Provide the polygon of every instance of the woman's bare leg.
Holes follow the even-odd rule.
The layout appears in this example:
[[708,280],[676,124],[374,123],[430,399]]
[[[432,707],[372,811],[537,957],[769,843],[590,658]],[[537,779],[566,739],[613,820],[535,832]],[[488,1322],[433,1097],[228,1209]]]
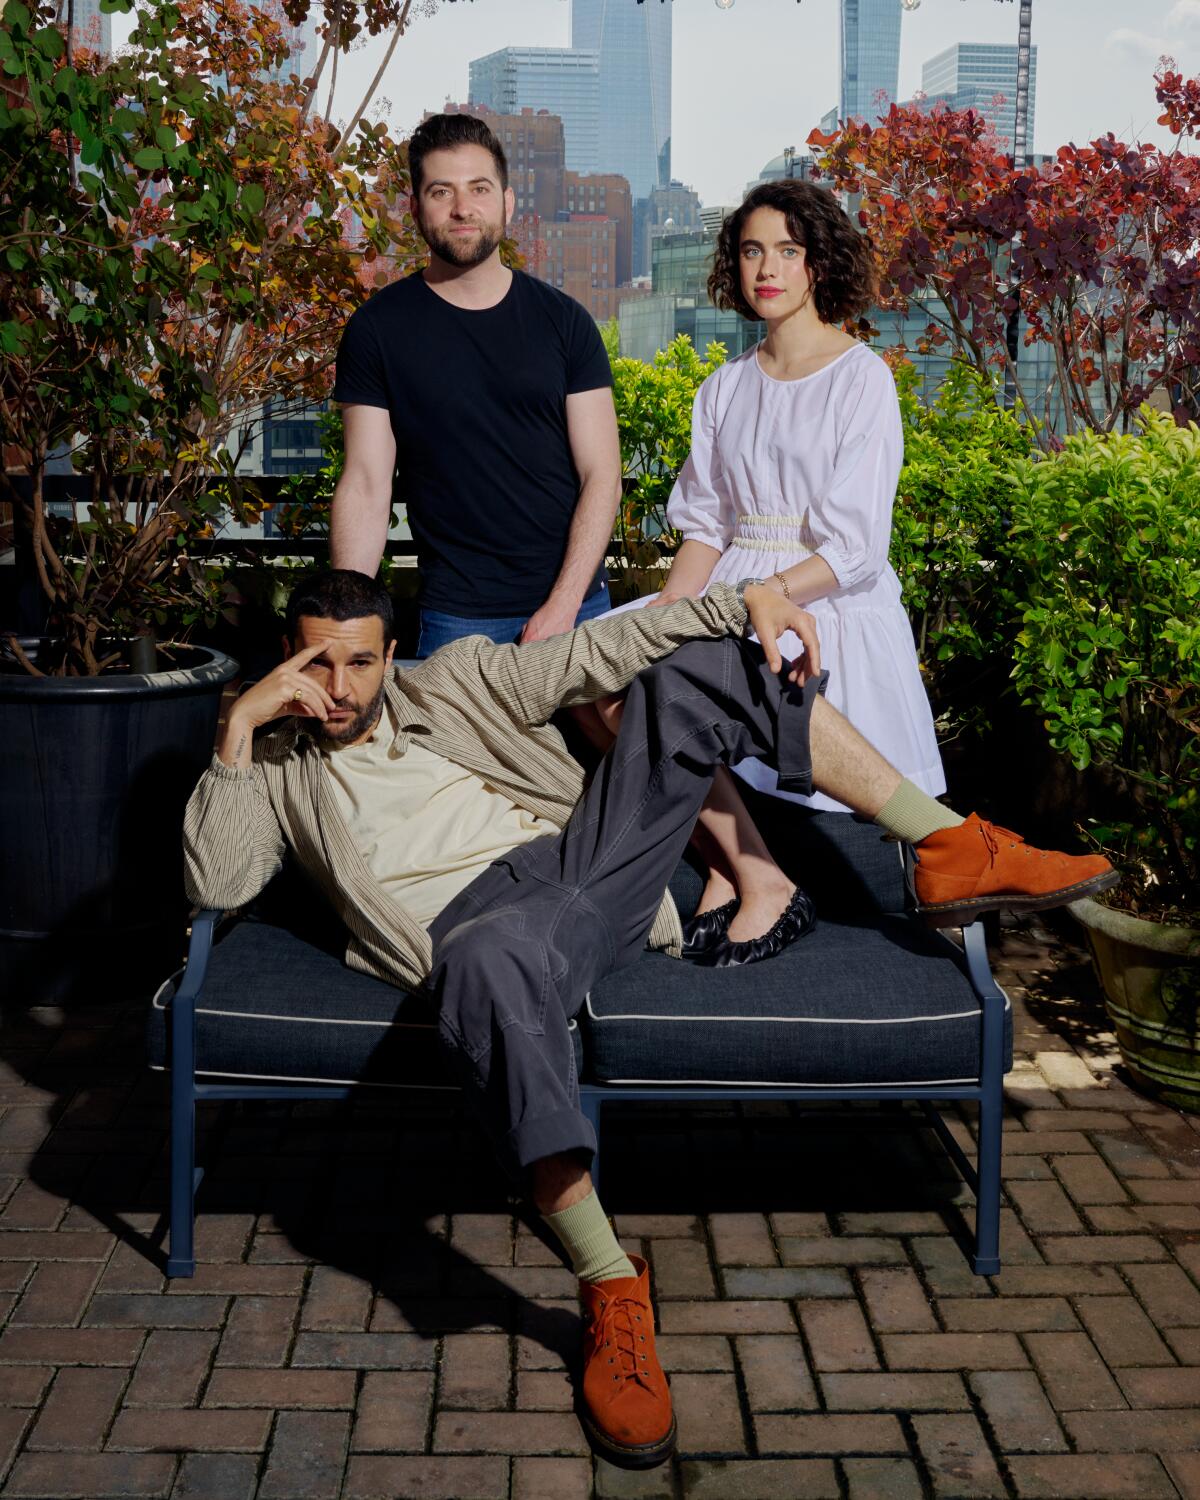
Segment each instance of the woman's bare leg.
[[[730,895],[720,896],[720,890],[732,884],[740,898],[740,905],[727,934],[732,942],[748,941],[768,932],[787,907],[795,887],[771,856],[736,787],[732,773],[724,767],[719,767],[697,822],[719,853],[720,864],[729,871],[732,879],[720,873],[715,862],[710,862],[710,876],[701,905],[701,911],[730,899]],[[709,903],[710,888],[714,890],[714,899]]]
[[[768,932],[788,905],[795,887],[771,857],[738,792],[732,774],[724,767],[718,769],[696,826],[692,842],[709,869],[706,883],[696,910],[696,916],[738,899],[741,904],[728,930],[731,941],[747,941]],[[570,710],[583,733],[598,748],[606,751],[619,728],[623,699],[616,696]]]

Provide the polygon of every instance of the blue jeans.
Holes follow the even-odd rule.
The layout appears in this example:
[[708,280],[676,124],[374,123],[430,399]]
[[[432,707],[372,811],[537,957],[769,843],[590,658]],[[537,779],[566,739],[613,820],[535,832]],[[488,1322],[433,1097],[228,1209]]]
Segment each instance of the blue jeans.
[[[420,612],[419,637],[416,654],[417,658],[424,658],[453,641],[471,635],[482,634],[496,643],[516,642],[527,621],[528,616],[495,618],[457,616],[423,608]],[[611,608],[607,584],[603,582],[600,588],[584,600],[576,617],[576,626],[605,613]]]

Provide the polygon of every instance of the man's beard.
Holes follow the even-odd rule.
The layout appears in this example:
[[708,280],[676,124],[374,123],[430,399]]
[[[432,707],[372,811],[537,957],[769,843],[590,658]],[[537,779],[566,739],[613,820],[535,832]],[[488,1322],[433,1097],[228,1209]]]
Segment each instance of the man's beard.
[[351,743],[374,728],[380,717],[384,694],[384,686],[382,681],[373,698],[350,719],[346,723],[332,726],[323,723],[320,727],[321,737],[330,743],[339,745]]
[[480,264],[491,256],[500,242],[504,229],[503,225],[480,223],[476,226],[479,230],[478,237],[458,236],[449,228],[430,229],[418,221],[418,227],[427,244],[444,261],[459,268],[468,269]]

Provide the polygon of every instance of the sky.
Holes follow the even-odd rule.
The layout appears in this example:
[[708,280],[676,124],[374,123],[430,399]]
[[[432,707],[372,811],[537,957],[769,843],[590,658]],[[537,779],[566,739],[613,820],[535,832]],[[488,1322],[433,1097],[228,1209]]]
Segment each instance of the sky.
[[[803,148],[808,133],[838,98],[838,0],[737,0],[725,11],[710,0],[664,0],[673,7],[673,175],[694,188],[707,205],[734,202],[766,162],[791,145]],[[1152,76],[1158,56],[1168,53],[1188,77],[1200,73],[1200,0],[1033,0],[1033,41],[1038,47],[1038,85],[1033,150],[1048,153],[1067,141],[1083,142],[1101,134],[1165,141],[1166,132],[1157,125]],[[469,60],[507,45],[568,46],[570,0],[445,0],[428,16],[418,16],[398,46],[370,112],[402,135],[447,100],[467,100]],[[904,16],[899,97],[906,98],[919,88],[923,61],[955,42],[1017,42],[1018,5],[1012,0],[922,0],[917,10]],[[383,56],[383,42],[372,39],[341,62],[333,117],[347,118]],[[114,43],[130,29],[128,19],[114,16]]]

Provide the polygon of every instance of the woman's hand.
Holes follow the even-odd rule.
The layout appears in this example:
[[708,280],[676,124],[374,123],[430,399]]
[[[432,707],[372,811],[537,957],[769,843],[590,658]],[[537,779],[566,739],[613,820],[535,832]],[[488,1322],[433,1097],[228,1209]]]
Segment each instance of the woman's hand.
[[665,589],[653,598],[647,601],[645,607],[657,607],[668,606],[691,596],[673,591],[669,589]]
[[744,598],[753,630],[757,634],[770,669],[777,674],[786,666],[777,642],[788,630],[797,634],[804,647],[804,653],[797,661],[788,663],[787,681],[801,684],[820,672],[820,649],[814,616],[763,584],[755,584],[746,586]]

